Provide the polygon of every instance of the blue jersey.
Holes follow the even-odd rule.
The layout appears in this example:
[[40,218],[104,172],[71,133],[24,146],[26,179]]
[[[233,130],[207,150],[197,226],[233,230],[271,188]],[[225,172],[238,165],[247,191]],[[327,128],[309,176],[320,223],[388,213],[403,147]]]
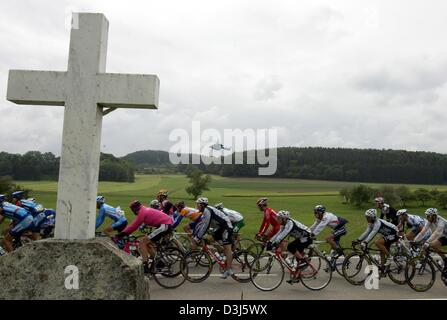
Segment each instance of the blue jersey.
[[124,217],[124,213],[119,207],[115,208],[111,206],[106,204],[102,204],[100,210],[99,208],[98,216],[96,220],[96,228],[99,228],[103,223],[106,217],[110,218],[111,219],[115,222],[121,221],[123,222],[128,220]]
[[43,206],[32,200],[28,200],[22,200],[20,201],[23,208],[27,210],[33,217],[36,217],[37,215],[45,210]]
[[4,203],[0,205],[2,208],[1,214],[5,216],[7,218],[15,222],[17,222],[21,221],[31,214],[25,209],[7,202],[2,202]]

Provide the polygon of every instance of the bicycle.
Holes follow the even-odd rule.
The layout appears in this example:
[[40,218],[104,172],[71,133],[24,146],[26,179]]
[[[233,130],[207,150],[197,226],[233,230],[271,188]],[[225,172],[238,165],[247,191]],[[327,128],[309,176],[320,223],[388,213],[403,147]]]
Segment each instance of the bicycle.
[[358,244],[353,244],[354,251],[346,256],[345,260],[343,261],[342,268],[343,275],[346,280],[353,285],[363,285],[367,277],[372,274],[373,270],[366,272],[365,268],[372,265],[381,270],[379,276],[380,278],[388,276],[395,284],[402,285],[406,283],[404,272],[406,263],[409,257],[404,253],[397,253],[394,255],[389,254],[392,259],[389,265],[382,270],[379,258],[374,256],[371,252],[377,252],[380,250],[372,249],[366,246],[366,247],[357,248]]
[[[168,242],[164,239],[167,235],[154,245],[156,245],[156,253],[152,260],[152,262],[149,266],[149,278],[154,280],[161,286],[168,289],[173,289],[178,287],[184,283],[185,279],[182,274],[180,267],[183,254],[178,248],[170,246]],[[112,240],[117,244],[119,248],[123,250],[127,253],[137,258],[140,258],[139,245],[138,239],[146,235],[132,236],[133,235],[120,238],[112,237]]]
[[[436,279],[436,270],[440,271],[441,275],[441,279],[447,287],[447,272],[443,272],[443,265],[437,262],[431,254],[435,252],[430,248],[424,250],[420,249],[418,255],[409,260],[406,266],[405,271],[405,276],[407,283],[409,287],[418,292],[425,292],[429,290],[433,285]],[[418,245],[413,244],[414,248]]]
[[[352,250],[352,248],[343,248],[339,248],[344,252],[341,254],[337,253],[335,250],[331,249],[331,251],[328,256],[325,251],[320,251],[321,254],[325,256],[329,262],[332,271],[336,271],[340,276],[343,276],[342,267],[346,254],[347,251]],[[319,251],[318,245],[321,244],[327,244],[327,241],[321,240],[317,240],[312,243],[315,245],[314,249]]]
[[[329,262],[325,256],[317,249],[315,245],[311,244],[308,249],[308,253],[303,260],[295,266],[295,263],[288,263],[286,259],[282,255],[281,251],[277,249],[273,252],[266,252],[258,256],[251,265],[250,270],[250,279],[255,287],[263,291],[271,291],[279,287],[283,282],[285,275],[285,269],[289,272],[290,278],[287,282],[290,284],[301,282],[307,288],[311,290],[322,290],[329,284],[332,278],[332,269]],[[294,256],[292,260],[297,260]]]
[[[197,283],[205,281],[210,276],[214,266],[217,263],[221,272],[223,272],[226,268],[226,258],[223,254],[223,248],[218,243],[214,242],[213,247],[209,246],[210,241],[205,239],[201,241],[201,248],[192,250],[185,254],[182,261],[182,265],[181,269],[185,278],[192,283]],[[250,265],[255,258],[247,251],[237,249],[233,251],[233,261],[231,267],[234,273],[231,277],[238,282],[245,283],[250,281],[249,272]]]

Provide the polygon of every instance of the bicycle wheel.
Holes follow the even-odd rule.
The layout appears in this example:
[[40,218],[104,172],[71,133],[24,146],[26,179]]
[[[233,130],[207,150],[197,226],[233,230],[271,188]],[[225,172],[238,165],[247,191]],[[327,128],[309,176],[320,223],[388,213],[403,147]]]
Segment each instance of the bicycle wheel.
[[256,243],[255,241],[255,243],[249,246],[247,250],[247,251],[251,252],[254,256],[259,256],[264,253],[264,249],[265,249],[263,244],[261,243]]
[[161,252],[157,252],[157,253],[151,267],[154,280],[161,286],[165,288],[177,288],[185,282],[185,278],[181,272],[183,253],[178,249],[174,247],[164,248]]
[[341,255],[336,256],[335,258],[333,257],[329,260],[333,268],[339,275],[343,277],[343,273],[342,268],[343,263],[346,257],[349,253],[352,253],[352,249],[350,248],[344,248],[343,250],[343,254]]
[[201,282],[208,278],[212,271],[213,267],[212,260],[208,253],[202,250],[192,250],[185,254],[182,260],[182,265],[181,269],[184,276],[188,281],[195,283]]
[[252,264],[250,268],[250,279],[255,287],[263,291],[271,291],[275,289],[280,286],[284,278],[284,268],[281,262],[276,257],[272,255],[267,253],[260,256],[255,259]]
[[189,235],[185,234],[175,234],[176,239],[178,240],[181,245],[182,248],[179,248],[182,250],[183,248],[185,252],[191,250],[191,239]]
[[235,249],[242,250],[248,250],[248,248],[256,243],[255,241],[249,238],[241,238],[240,240],[235,242]]
[[361,285],[365,282],[366,278],[369,274],[365,273],[365,268],[369,265],[371,265],[371,263],[367,257],[363,253],[353,252],[348,254],[343,262],[342,269],[343,275],[346,280],[353,285]]
[[399,285],[403,285],[406,283],[405,270],[409,258],[407,255],[403,254],[398,254],[394,256],[389,266],[388,273],[388,275],[393,282]]
[[406,281],[410,287],[414,290],[418,292],[424,292],[429,290],[433,285],[435,281],[436,273],[436,268],[431,261],[424,257],[416,257],[408,261],[405,270],[405,275]]
[[306,258],[308,263],[303,268],[300,272],[301,281],[303,285],[307,288],[311,290],[320,290],[326,287],[330,282],[332,278],[332,269],[329,261],[324,257],[316,254],[312,254]]
[[253,254],[245,250],[235,250],[233,254],[233,259],[231,267],[234,273],[232,276],[232,278],[241,283],[245,283],[250,281],[250,266],[256,258]]

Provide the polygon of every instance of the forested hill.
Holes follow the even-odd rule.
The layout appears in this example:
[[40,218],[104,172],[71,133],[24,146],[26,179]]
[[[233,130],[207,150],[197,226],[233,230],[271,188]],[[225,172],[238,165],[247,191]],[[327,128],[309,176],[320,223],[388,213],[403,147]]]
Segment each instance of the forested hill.
[[[442,184],[447,184],[447,155],[429,152],[415,152],[396,150],[351,149],[311,147],[306,148],[286,147],[277,149],[278,164],[275,177],[347,181],[389,183]],[[109,154],[101,154],[100,180],[119,181],[134,181],[134,170],[143,173],[164,173],[185,172],[187,165],[181,165],[175,166],[170,163],[168,152],[147,150],[134,152],[121,158],[117,158]],[[34,180],[57,179],[60,160],[51,153],[41,153],[37,151],[30,151],[23,155],[11,154],[4,152],[0,152],[0,176],[9,176],[17,180]],[[199,164],[200,169],[208,173],[216,174],[224,176],[245,177],[258,177],[258,165],[231,165],[215,164],[209,165]]]
[[[277,148],[278,162],[278,168],[275,177],[348,181],[393,183],[447,184],[447,155],[430,152],[417,152],[398,150],[356,149],[309,147],[303,148],[291,147]],[[135,152],[123,158],[134,163],[140,168],[161,167],[169,167],[169,153],[162,151],[152,151],[148,150]],[[224,176],[245,177],[253,177],[258,176],[258,165],[211,165],[207,166],[202,164],[200,168],[209,173],[219,174]],[[183,172],[186,166],[182,165],[174,169]]]
[[[59,162],[60,158],[51,153],[42,153],[38,151],[30,151],[22,155],[0,152],[0,176],[8,176],[15,180],[57,180],[59,172]],[[135,165],[133,163],[117,158],[110,154],[101,153],[99,180],[105,181],[134,182]]]

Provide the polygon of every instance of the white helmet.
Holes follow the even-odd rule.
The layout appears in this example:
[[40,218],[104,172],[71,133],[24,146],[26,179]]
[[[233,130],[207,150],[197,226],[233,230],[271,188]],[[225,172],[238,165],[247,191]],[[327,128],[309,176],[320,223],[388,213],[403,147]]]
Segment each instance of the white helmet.
[[201,204],[208,205],[208,199],[209,198],[201,197],[197,199],[196,202],[196,203]]
[[153,208],[159,208],[160,206],[160,202],[156,199],[152,200],[150,203],[150,207]]
[[408,210],[406,209],[401,209],[397,211],[396,215],[399,216],[408,214]]
[[279,218],[286,219],[290,218],[290,212],[285,210],[280,210],[277,215],[278,217]]
[[425,211],[425,215],[427,216],[432,215],[436,215],[438,214],[438,210],[435,208],[429,208]]
[[377,216],[377,210],[375,209],[367,209],[369,210],[365,211],[365,217],[371,217],[376,218]]

